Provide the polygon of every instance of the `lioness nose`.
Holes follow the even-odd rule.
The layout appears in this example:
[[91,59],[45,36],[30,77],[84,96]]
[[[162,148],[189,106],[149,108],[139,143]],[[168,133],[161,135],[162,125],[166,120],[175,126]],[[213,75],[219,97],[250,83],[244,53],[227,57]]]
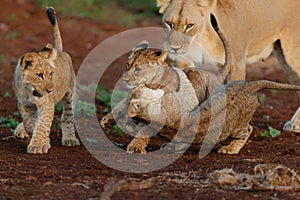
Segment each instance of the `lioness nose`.
[[182,48],[182,46],[172,46],[171,49],[175,52],[176,52]]
[[46,89],[47,92],[50,93],[52,92],[52,90]]

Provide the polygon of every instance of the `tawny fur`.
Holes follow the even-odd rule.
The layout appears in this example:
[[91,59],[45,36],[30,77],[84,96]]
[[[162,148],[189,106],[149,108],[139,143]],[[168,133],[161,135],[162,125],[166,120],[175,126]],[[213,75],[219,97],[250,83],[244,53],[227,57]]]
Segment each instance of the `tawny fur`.
[[[228,42],[219,28],[216,19],[211,15],[211,19],[214,29],[221,39],[224,46],[227,50],[226,60],[224,65],[218,74],[199,69],[192,68],[192,67],[184,69],[185,75],[174,68],[171,68],[166,61],[167,52],[156,52],[148,48],[148,42],[141,42],[133,51],[127,62],[127,70],[122,77],[130,89],[141,85],[145,85],[149,88],[154,89],[159,89],[163,90],[164,94],[175,93],[181,88],[186,76],[193,87],[190,87],[186,82],[185,86],[185,90],[191,91],[190,95],[185,92],[186,103],[190,98],[190,103],[186,104],[192,108],[193,108],[195,99],[191,97],[196,93],[199,105],[210,96],[210,94],[222,85],[230,69],[231,54]],[[122,117],[127,114],[129,100],[126,99],[121,102],[107,115],[103,117],[100,123],[101,127],[105,129],[109,129]],[[180,76],[182,79],[180,82]]]
[[[224,49],[220,39],[214,31],[209,19],[211,14],[215,15],[222,29],[232,48],[232,52],[231,81],[238,80],[245,80],[246,76],[246,64],[255,62],[266,59],[274,48],[275,44],[275,54],[292,84],[300,84],[300,46],[298,45],[300,41],[300,15],[299,11],[300,7],[300,2],[292,0],[255,0],[251,1],[229,0],[157,0],[157,6],[160,7],[160,13],[164,13],[162,21],[163,25],[167,30],[167,35],[165,45],[169,52],[169,56],[179,65],[185,65],[187,60],[193,64],[204,62],[201,53],[203,47],[211,59],[220,65],[225,62]],[[285,124],[284,129],[297,132],[300,132],[300,110],[299,108],[290,121]]]
[[49,136],[54,114],[55,103],[61,100],[63,107],[63,113],[61,118],[62,124],[62,145],[69,146],[80,145],[75,135],[74,120],[75,94],[75,74],[73,69],[71,57],[67,53],[62,50],[62,41],[57,22],[54,8],[50,7],[46,9],[48,17],[53,26],[53,31],[55,47],[49,44],[39,52],[31,52],[27,53],[21,57],[16,68],[14,76],[13,87],[18,100],[18,107],[22,117],[23,122],[19,124],[14,133],[18,137],[22,138],[31,137],[30,143],[27,148],[27,152],[35,154],[40,153],[47,153],[51,146]]
[[[203,144],[205,138],[206,144],[214,144],[225,140],[230,137],[233,139],[229,145],[220,147],[218,153],[238,154],[248,139],[253,129],[249,123],[257,107],[258,103],[257,93],[262,89],[279,89],[296,90],[300,91],[300,86],[295,86],[286,84],[282,84],[268,81],[257,81],[248,83],[244,81],[234,81],[220,88],[198,107],[190,112],[182,112],[180,106],[174,103],[179,100],[175,95],[164,96],[151,103],[151,105],[143,102],[144,95],[137,96],[133,95],[134,99],[130,100],[129,110],[135,109],[135,115],[131,114],[131,116],[141,119],[151,124],[151,128],[147,128],[141,129],[134,140],[127,147],[128,151],[134,151],[145,152],[145,148],[150,140],[144,140],[153,134],[154,131],[159,131],[159,135],[169,140],[180,143],[188,143]],[[149,88],[139,87],[133,90],[134,94],[143,94],[143,90],[149,90]],[[215,135],[215,131],[220,131],[220,135]],[[156,111],[153,115],[149,115],[154,110]],[[145,147],[140,150],[139,147]],[[162,126],[163,130],[159,130]],[[160,109],[161,113],[157,112]]]

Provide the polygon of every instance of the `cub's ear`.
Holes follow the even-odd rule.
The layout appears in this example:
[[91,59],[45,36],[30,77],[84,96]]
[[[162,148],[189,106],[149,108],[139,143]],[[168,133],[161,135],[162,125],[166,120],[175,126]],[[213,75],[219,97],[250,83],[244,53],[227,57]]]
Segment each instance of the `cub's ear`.
[[146,49],[148,49],[149,46],[149,42],[145,40],[141,42],[140,42],[136,48],[133,50],[136,51]]
[[165,49],[163,52],[162,50],[160,57],[159,55],[158,61],[163,62],[167,59],[168,53],[167,49],[166,51]]
[[55,59],[56,57],[56,51],[50,43],[46,43],[48,44],[39,52],[39,56],[40,55],[48,59]]
[[218,0],[197,0],[197,5],[203,7],[211,7],[216,5],[216,1]]
[[165,13],[167,9],[170,5],[172,1],[173,0],[157,0],[157,7],[161,8],[159,9],[159,13],[161,13],[161,14]]
[[21,67],[22,71],[26,70],[33,66],[33,63],[35,55],[32,53],[26,53],[20,60]]

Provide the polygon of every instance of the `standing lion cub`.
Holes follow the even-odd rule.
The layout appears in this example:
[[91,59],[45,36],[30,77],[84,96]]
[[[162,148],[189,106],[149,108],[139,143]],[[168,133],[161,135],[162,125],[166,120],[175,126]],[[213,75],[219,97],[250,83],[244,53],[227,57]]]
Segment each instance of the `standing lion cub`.
[[60,100],[63,105],[63,113],[61,118],[62,124],[62,145],[67,146],[74,146],[80,144],[75,135],[74,120],[75,94],[75,75],[70,57],[67,53],[63,51],[62,41],[55,14],[54,7],[48,7],[46,12],[53,27],[53,31],[55,47],[48,43],[40,52],[30,52],[23,55],[20,59],[16,68],[14,76],[13,87],[18,100],[18,107],[22,117],[23,122],[18,125],[14,133],[16,137],[23,138],[32,137],[26,151],[33,154],[47,153],[51,146],[49,136],[54,114],[55,103]]

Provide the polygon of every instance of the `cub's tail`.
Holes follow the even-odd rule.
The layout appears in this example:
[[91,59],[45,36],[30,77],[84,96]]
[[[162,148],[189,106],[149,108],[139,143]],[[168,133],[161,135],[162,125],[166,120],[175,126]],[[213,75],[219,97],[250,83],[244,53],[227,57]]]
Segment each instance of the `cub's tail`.
[[53,31],[54,45],[57,50],[62,51],[63,49],[63,47],[62,40],[59,28],[56,17],[56,13],[54,7],[47,7],[46,10],[47,15],[49,19],[49,20],[53,27]]
[[254,89],[251,91],[255,92],[258,91],[262,89],[271,89],[288,90],[295,90],[300,91],[300,86],[288,84],[279,83],[265,80],[258,80],[260,81],[255,81],[250,83],[249,86]]

